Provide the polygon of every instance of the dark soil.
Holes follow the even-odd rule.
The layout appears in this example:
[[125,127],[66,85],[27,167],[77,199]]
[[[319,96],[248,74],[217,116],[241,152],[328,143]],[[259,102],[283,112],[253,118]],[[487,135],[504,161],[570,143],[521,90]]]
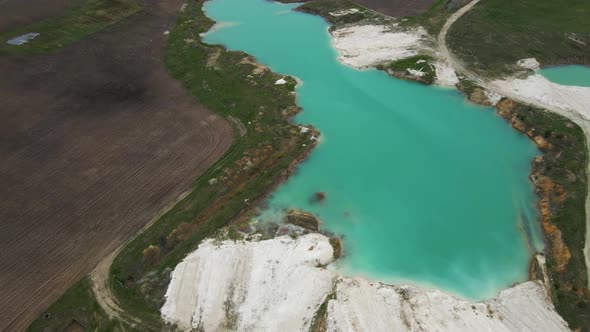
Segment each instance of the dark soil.
[[[0,57],[0,68],[3,78],[0,82],[0,134],[0,295],[0,331],[21,331],[51,303],[96,265],[98,261],[137,231],[165,206],[172,201],[228,149],[232,141],[232,131],[227,122],[198,104],[190,94],[166,72],[161,60],[165,39],[164,31],[171,27],[182,0],[147,0],[142,12],[50,55]],[[40,12],[38,6],[21,6],[18,1],[0,2],[2,11],[8,6],[13,17],[37,17],[51,14]],[[0,22],[5,23],[2,12]]]
[[32,23],[61,13],[67,6],[70,0],[53,0],[49,1],[45,0],[0,0],[0,33],[8,31],[16,27]]

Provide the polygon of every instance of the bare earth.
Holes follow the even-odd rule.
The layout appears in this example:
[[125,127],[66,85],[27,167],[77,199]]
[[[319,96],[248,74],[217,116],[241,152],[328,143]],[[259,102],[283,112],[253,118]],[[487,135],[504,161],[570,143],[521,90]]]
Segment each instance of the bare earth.
[[432,6],[435,0],[352,0],[355,2],[363,6],[381,13],[387,15],[395,17],[411,16],[419,14],[425,11]]
[[[140,229],[159,211],[190,187],[191,183],[221,156],[232,143],[232,131],[228,123],[201,106],[166,71],[161,61],[165,39],[163,32],[170,28],[182,0],[148,0],[144,11],[80,42],[50,55],[19,57],[0,57],[0,68],[3,78],[0,82],[0,134],[0,295],[0,331],[21,331],[68,288],[94,268],[98,262]],[[31,7],[17,6],[25,17]],[[5,1],[1,5],[6,6],[17,2]]]

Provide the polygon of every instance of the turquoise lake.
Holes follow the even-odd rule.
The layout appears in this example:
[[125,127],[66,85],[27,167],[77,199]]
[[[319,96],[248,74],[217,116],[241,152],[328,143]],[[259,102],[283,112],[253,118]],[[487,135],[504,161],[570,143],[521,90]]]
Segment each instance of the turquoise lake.
[[[528,263],[533,250],[541,248],[533,188],[528,178],[531,159],[540,153],[531,142],[512,128],[491,109],[470,104],[455,90],[427,86],[395,79],[377,70],[355,70],[337,62],[337,52],[331,47],[327,24],[322,18],[292,11],[296,4],[287,5],[261,0],[213,0],[205,4],[206,15],[221,24],[204,36],[206,42],[249,53],[276,72],[296,77],[302,82],[297,89],[298,102],[304,110],[295,119],[298,123],[314,125],[322,134],[320,144],[292,177],[272,194],[261,220],[276,221],[287,208],[298,208],[313,212],[321,219],[323,228],[342,236],[345,254],[337,266],[344,273],[394,283],[404,282],[446,290],[467,298],[480,299],[493,296],[501,289],[527,279]],[[323,203],[312,203],[309,198],[318,191],[327,193]]]
[[545,68],[539,70],[539,74],[545,77],[552,82],[564,85],[579,86],[586,87],[590,87],[590,66],[574,65],[568,65],[566,66],[560,66]]

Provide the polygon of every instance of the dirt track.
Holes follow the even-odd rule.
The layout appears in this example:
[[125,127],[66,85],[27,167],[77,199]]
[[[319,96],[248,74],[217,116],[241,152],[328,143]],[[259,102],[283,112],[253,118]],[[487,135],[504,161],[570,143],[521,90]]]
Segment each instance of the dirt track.
[[[232,131],[229,125],[198,104],[165,70],[161,62],[164,35],[182,2],[178,0],[149,0],[144,11],[80,42],[50,55],[23,57],[0,57],[0,68],[3,78],[0,82],[0,134],[0,295],[0,331],[21,331],[62,293],[126,239],[137,231],[159,211],[189,187],[191,183],[227,150],[232,140]],[[25,12],[14,16],[27,16]]]
[[396,17],[411,16],[419,14],[425,11],[432,6],[435,0],[352,0],[355,2],[363,6],[386,15]]

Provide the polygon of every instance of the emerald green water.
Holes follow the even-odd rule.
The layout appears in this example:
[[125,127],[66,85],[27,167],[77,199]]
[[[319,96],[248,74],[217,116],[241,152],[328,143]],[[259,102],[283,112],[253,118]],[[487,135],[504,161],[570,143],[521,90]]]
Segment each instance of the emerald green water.
[[574,65],[569,65],[565,66],[559,66],[546,68],[538,70],[540,74],[548,79],[553,82],[564,85],[580,86],[585,87],[590,87],[590,66]]
[[[321,142],[290,180],[275,191],[269,199],[269,209],[259,218],[263,220],[278,219],[285,209],[293,207],[311,211],[320,217],[324,228],[344,237],[345,255],[338,268],[349,275],[361,275],[388,282],[406,282],[440,288],[471,298],[492,297],[498,290],[526,279],[530,253],[529,242],[540,249],[533,188],[528,179],[530,161],[538,152],[531,142],[513,129],[490,109],[467,104],[458,92],[397,80],[377,70],[359,71],[340,64],[331,45],[326,23],[318,17],[291,11],[296,5],[287,5],[261,0],[213,0],[205,5],[206,14],[222,25],[205,35],[205,42],[225,45],[228,49],[245,51],[277,72],[297,77],[304,83],[297,89],[298,101],[304,111],[295,119],[300,123],[313,125],[322,132]],[[324,203],[312,203],[309,198],[318,190],[327,193]]]

